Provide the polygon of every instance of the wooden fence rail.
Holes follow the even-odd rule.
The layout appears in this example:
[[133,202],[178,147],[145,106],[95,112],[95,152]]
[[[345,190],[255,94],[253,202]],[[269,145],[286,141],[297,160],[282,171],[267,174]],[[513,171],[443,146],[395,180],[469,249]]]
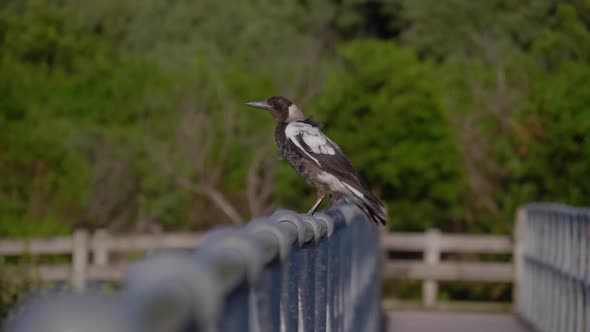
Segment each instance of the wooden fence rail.
[[507,236],[496,236],[457,234],[444,234],[436,230],[429,230],[424,233],[390,233],[382,238],[382,247],[385,252],[422,252],[423,260],[387,260],[384,267],[384,278],[411,279],[423,280],[422,287],[422,302],[425,307],[433,307],[437,305],[438,289],[438,281],[513,282],[515,281],[513,262],[500,263],[494,262],[475,262],[445,261],[441,260],[443,253],[512,254],[515,246],[511,237]]
[[[515,246],[510,236],[492,236],[457,234],[444,234],[436,230],[430,230],[423,233],[389,233],[382,236],[382,247],[386,256],[392,252],[422,252],[423,260],[409,260],[387,259],[383,269],[384,279],[410,279],[423,280],[422,289],[422,301],[424,306],[433,307],[437,305],[438,281],[512,282],[515,280],[513,263],[448,261],[441,259],[443,253],[456,253],[460,254],[475,253],[482,254],[491,253],[512,254]],[[110,235],[101,230],[90,234],[83,230],[78,230],[71,236],[22,240],[14,240],[0,239],[0,256],[18,256],[26,254],[33,256],[66,254],[71,256],[71,265],[42,265],[35,268],[41,280],[52,281],[69,281],[77,289],[83,289],[89,281],[119,281],[124,274],[127,263],[123,261],[113,262],[112,258],[114,253],[144,252],[157,249],[178,248],[194,248],[202,235],[197,233],[170,233],[154,235]]]
[[202,235],[197,233],[170,233],[154,235],[128,235],[120,236],[110,235],[102,230],[97,231],[91,235],[86,230],[78,230],[70,237],[61,237],[20,240],[0,240],[0,256],[16,256],[25,255],[37,256],[66,254],[71,255],[71,265],[41,265],[35,268],[41,280],[48,281],[70,281],[75,289],[84,289],[89,280],[114,281],[120,280],[126,268],[126,263],[110,264],[110,257],[115,253],[144,252],[157,249],[194,248]]

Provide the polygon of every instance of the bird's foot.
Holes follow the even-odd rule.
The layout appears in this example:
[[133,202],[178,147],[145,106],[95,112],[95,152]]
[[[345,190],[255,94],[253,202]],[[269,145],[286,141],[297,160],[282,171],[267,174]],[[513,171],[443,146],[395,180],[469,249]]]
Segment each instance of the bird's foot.
[[317,209],[325,198],[326,196],[326,194],[325,194],[321,196],[320,196],[316,202],[308,212],[307,214],[311,216],[314,215]]

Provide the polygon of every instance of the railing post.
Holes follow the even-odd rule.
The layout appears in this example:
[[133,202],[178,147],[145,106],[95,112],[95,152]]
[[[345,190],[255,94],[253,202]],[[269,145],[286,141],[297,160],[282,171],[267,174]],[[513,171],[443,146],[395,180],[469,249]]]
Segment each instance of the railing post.
[[[440,262],[440,231],[436,229],[431,229],[426,232],[426,242],[424,254],[424,260],[426,264],[432,266],[432,267]],[[423,305],[428,308],[431,308],[435,306],[437,301],[438,286],[437,281],[433,278],[428,278],[423,281],[422,290]]]
[[522,207],[518,208],[515,216],[514,233],[513,237],[514,239],[513,254],[514,276],[512,293],[513,301],[513,305],[516,310],[519,311],[521,307],[521,301],[523,301],[520,295],[521,291],[524,269],[524,241],[526,217],[526,210]]
[[83,230],[76,230],[73,235],[73,239],[72,266],[72,274],[71,279],[72,285],[75,290],[83,290],[86,285],[86,276],[88,261],[88,235],[87,231]]
[[93,261],[94,265],[98,266],[103,267],[108,265],[109,256],[107,242],[108,233],[103,229],[98,229],[94,234],[92,239]]

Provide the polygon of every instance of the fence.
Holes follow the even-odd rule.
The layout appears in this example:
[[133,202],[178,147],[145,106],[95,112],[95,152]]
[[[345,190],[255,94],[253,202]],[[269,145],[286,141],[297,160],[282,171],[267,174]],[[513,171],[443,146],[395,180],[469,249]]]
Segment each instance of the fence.
[[107,234],[103,229],[91,234],[84,230],[76,230],[72,236],[66,236],[40,239],[24,240],[0,240],[0,256],[14,256],[29,255],[33,256],[50,255],[71,255],[71,264],[55,265],[42,265],[35,267],[33,272],[42,280],[51,282],[62,281],[70,281],[75,289],[81,290],[85,288],[89,280],[98,281],[121,281],[127,269],[126,259],[119,262],[112,262],[112,255],[115,254],[137,252],[142,253],[157,249],[193,249],[204,235],[196,233],[174,233],[150,235],[135,235],[115,236]]
[[520,259],[517,263],[517,271],[520,281],[519,294],[517,308],[519,315],[538,331],[583,332],[590,332],[590,209],[569,207],[564,205],[535,203],[527,205],[517,213],[517,233],[523,244],[518,250]]
[[[438,302],[438,281],[510,282],[514,281],[514,269],[512,263],[483,262],[442,260],[442,255],[447,253],[468,254],[494,253],[511,254],[515,247],[511,236],[491,236],[464,234],[445,234],[435,230],[429,230],[424,233],[394,233],[382,234],[382,249],[385,255],[396,252],[423,252],[422,260],[410,260],[386,259],[382,276],[387,279],[408,279],[423,280],[422,305],[431,308],[451,308],[464,309],[466,303]],[[29,254],[34,255],[45,255],[66,254],[72,257],[72,264],[56,265],[42,265],[37,268],[39,277],[47,281],[70,281],[78,289],[84,289],[89,281],[119,281],[124,277],[127,266],[125,259],[115,260],[112,256],[127,255],[131,252],[143,252],[155,249],[192,248],[202,238],[202,234],[192,233],[175,233],[151,235],[110,235],[101,230],[91,234],[78,229],[71,237],[59,237],[47,239],[19,240],[0,240],[0,256]],[[511,305],[504,303],[471,303],[466,304],[473,310],[508,310]],[[396,302],[395,307],[412,305],[407,302]]]
[[[516,247],[511,237],[507,236],[495,236],[456,234],[444,234],[436,230],[430,230],[425,233],[392,233],[382,237],[382,244],[384,252],[423,252],[422,260],[396,260],[388,259],[384,266],[384,278],[407,279],[415,279],[422,280],[422,305],[428,308],[439,307],[438,298],[438,281],[513,282],[515,278],[512,262],[468,262],[445,260],[440,259],[443,253],[471,254],[476,253],[512,254]],[[469,306],[491,310],[503,309],[507,305],[495,303],[469,303]],[[442,308],[454,307],[447,302]],[[465,308],[459,304],[460,310]]]
[[[367,222],[357,209],[347,206],[342,206],[325,214],[316,214],[316,218],[280,210],[267,219],[254,220],[243,228],[222,228],[207,233],[194,252],[165,252],[153,255],[133,265],[127,275],[120,297],[83,293],[54,295],[24,304],[7,326],[9,332],[82,330],[86,332],[101,331],[337,331],[381,331],[379,234],[375,226]],[[85,235],[79,235],[60,249],[74,248],[74,270],[85,268],[83,259],[75,253]],[[97,249],[95,242],[93,246],[95,263],[106,262],[104,252]]]

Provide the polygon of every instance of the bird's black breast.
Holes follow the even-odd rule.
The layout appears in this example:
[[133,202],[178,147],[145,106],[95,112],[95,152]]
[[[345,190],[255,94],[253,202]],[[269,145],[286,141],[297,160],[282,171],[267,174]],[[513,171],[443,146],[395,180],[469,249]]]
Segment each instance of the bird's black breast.
[[301,151],[286,137],[285,130],[288,123],[280,121],[277,125],[275,129],[275,139],[280,153],[299,174],[301,176],[309,183],[312,183],[311,174],[313,171],[311,168],[313,167],[306,158],[303,157]]
[[280,121],[281,122],[277,122],[277,124],[275,128],[275,139],[278,147],[281,154],[283,154],[283,151],[286,147],[288,139],[286,136],[285,131],[287,124],[286,122]]

